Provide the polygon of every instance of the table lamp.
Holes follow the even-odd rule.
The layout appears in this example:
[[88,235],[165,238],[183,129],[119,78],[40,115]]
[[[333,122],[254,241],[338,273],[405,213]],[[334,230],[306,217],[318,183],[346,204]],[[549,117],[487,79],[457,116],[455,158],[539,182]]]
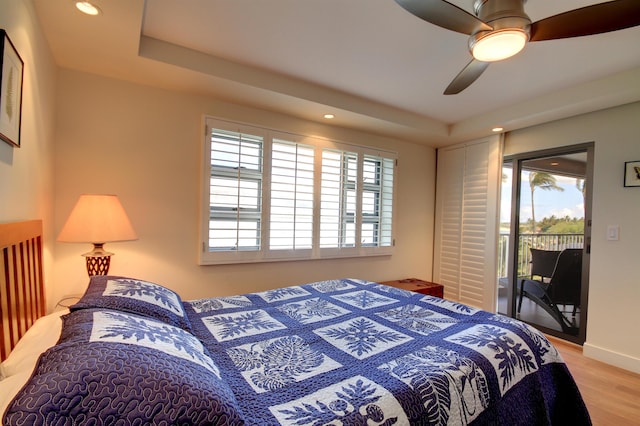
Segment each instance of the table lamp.
[[100,275],[107,275],[109,270],[111,253],[104,250],[103,245],[108,242],[131,241],[138,238],[117,196],[113,195],[105,195],[83,194],[78,200],[70,214],[57,239],[61,242],[86,243],[93,243],[93,250],[82,255],[86,258],[87,271],[89,276]]

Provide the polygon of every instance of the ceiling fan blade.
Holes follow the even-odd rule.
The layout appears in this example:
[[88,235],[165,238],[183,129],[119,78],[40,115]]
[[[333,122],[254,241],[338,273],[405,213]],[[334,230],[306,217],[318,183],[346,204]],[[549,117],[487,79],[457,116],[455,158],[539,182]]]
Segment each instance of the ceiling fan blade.
[[616,0],[597,4],[569,11],[543,19],[532,24],[530,41],[537,41],[558,39],[598,34],[618,30],[640,25],[640,0]]
[[484,62],[473,59],[467,65],[454,79],[444,91],[444,95],[449,95],[458,94],[472,84],[485,70],[489,66],[490,62]]
[[454,31],[469,35],[479,30],[490,30],[493,28],[468,12],[444,0],[396,0],[397,3],[412,14],[426,21],[438,26]]

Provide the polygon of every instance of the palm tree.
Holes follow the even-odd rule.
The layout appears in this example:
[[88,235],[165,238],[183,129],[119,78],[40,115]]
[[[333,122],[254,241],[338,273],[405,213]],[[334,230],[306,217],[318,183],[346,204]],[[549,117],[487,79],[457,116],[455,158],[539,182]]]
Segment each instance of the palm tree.
[[531,195],[531,202],[532,224],[532,232],[535,233],[536,231],[536,227],[534,193],[536,188],[540,188],[544,190],[553,190],[564,191],[564,189],[557,185],[555,177],[549,173],[543,172],[529,172],[529,180]]

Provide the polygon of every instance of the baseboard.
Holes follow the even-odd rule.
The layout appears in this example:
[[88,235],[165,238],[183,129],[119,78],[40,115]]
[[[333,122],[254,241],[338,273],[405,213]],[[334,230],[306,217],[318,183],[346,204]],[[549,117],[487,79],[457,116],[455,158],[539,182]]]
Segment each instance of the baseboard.
[[640,374],[640,359],[599,347],[586,342],[583,346],[583,355],[589,358],[592,358],[606,363],[621,368]]

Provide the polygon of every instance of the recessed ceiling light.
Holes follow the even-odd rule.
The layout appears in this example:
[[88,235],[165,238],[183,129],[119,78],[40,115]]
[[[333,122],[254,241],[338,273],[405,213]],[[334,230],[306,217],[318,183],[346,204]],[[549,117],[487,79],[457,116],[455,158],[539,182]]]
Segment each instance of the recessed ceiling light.
[[333,114],[324,114],[323,118],[324,117],[326,119],[331,119],[335,118],[335,115]]
[[502,127],[495,127],[491,130],[494,132],[500,132],[504,130],[504,128]]
[[76,8],[83,13],[89,15],[94,16],[98,15],[102,12],[101,11],[97,6],[92,3],[88,1],[76,1],[75,4]]
[[553,166],[557,166],[560,164],[557,162],[551,162],[550,165]]

